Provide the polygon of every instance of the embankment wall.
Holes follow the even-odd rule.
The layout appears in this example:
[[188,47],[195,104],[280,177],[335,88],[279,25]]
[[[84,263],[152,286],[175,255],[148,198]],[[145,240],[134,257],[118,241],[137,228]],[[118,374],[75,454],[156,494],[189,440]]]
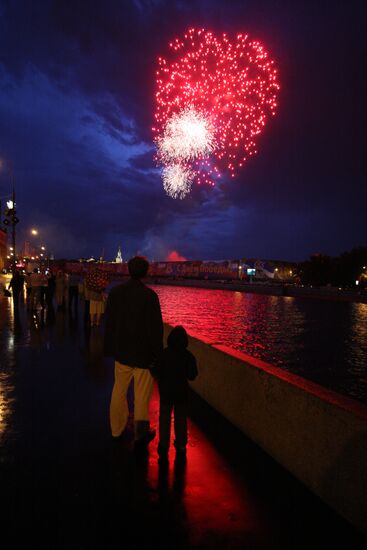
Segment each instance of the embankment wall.
[[[201,397],[340,514],[367,535],[367,407],[342,396],[264,362],[210,341],[190,336],[189,348],[197,358],[199,375],[191,386]],[[168,335],[169,325],[165,325],[165,334]]]

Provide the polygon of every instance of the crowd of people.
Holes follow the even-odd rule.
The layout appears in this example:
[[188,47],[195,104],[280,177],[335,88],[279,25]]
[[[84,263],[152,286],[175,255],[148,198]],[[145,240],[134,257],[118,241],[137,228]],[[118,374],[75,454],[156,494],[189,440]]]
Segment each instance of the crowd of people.
[[79,296],[84,299],[86,317],[92,326],[99,326],[103,314],[105,314],[104,331],[104,354],[114,358],[114,382],[110,406],[110,423],[112,438],[120,441],[125,433],[129,415],[127,394],[130,383],[134,380],[134,437],[136,449],[146,451],[150,442],[155,438],[156,432],[150,427],[149,406],[155,378],[158,382],[160,400],[158,452],[160,463],[168,463],[171,434],[171,418],[174,414],[174,424],[176,459],[186,461],[188,397],[188,380],[194,380],[198,373],[195,358],[188,349],[188,335],[182,326],[174,327],[167,338],[167,348],[163,348],[163,320],[158,296],[155,291],[144,284],[143,280],[148,273],[149,263],[145,258],[137,256],[128,261],[129,280],[112,288],[107,296],[106,289],[109,283],[105,275],[96,268],[83,277],[73,272],[68,273],[59,269],[56,273],[36,269],[25,275],[15,270],[8,286],[8,295],[12,294],[14,307],[18,307],[20,296],[24,295],[25,284],[27,309],[31,312],[41,308],[53,308],[54,299],[59,310],[68,310],[70,314],[77,313]]
[[18,270],[14,271],[8,286],[4,291],[6,295],[13,298],[14,304],[18,308],[19,300],[24,294],[25,289],[27,310],[31,312],[39,309],[52,308],[55,302],[58,310],[66,310],[77,315],[79,298],[84,300],[86,320],[93,326],[99,326],[104,309],[107,296],[106,291],[108,280],[100,278],[96,270],[83,277],[75,273],[59,269],[55,272],[35,268],[30,272],[24,273]]

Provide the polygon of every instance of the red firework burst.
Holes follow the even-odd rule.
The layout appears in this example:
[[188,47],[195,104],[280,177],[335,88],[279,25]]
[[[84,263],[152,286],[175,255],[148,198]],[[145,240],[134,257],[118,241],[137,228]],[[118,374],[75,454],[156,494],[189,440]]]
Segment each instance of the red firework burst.
[[[224,34],[218,37],[211,32],[204,30],[191,29],[181,38],[176,38],[170,45],[170,55],[166,58],[160,57],[158,61],[155,124],[153,129],[155,142],[158,146],[158,160],[166,166],[168,162],[160,150],[160,144],[164,143],[165,131],[173,117],[176,124],[180,121],[180,113],[193,111],[197,120],[206,117],[215,134],[210,136],[213,146],[210,155],[204,155],[200,149],[195,159],[180,158],[180,150],[177,151],[176,163],[193,172],[198,183],[206,182],[213,184],[215,176],[226,170],[233,176],[248,158],[256,153],[256,138],[262,131],[269,117],[275,114],[279,87],[277,71],[263,46],[257,41],[250,40],[247,35],[238,34],[233,41]],[[170,124],[169,148],[172,154],[172,128],[177,126]],[[180,127],[178,143],[182,143],[182,128]]]

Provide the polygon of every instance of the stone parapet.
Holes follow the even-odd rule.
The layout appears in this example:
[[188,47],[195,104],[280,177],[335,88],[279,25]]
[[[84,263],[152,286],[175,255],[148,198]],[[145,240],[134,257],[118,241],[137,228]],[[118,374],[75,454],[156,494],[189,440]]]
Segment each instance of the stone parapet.
[[[359,403],[290,373],[210,340],[198,339],[192,333],[189,340],[189,348],[197,358],[199,375],[191,386],[201,397],[335,510],[360,530],[367,533],[367,407]],[[165,325],[166,336],[170,327]]]

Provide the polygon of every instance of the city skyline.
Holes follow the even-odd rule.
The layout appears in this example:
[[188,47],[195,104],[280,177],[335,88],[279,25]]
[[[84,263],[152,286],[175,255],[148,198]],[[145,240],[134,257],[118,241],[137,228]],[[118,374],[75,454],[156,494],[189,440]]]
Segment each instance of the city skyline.
[[[234,2],[214,1],[178,2],[137,0],[119,5],[107,1],[103,6],[76,4],[72,9],[63,2],[5,2],[0,10],[0,157],[11,163],[16,186],[19,244],[29,239],[32,245],[31,227],[38,227],[40,242],[57,257],[86,257],[102,255],[113,260],[120,243],[125,258],[137,252],[162,261],[173,254],[186,259],[225,259],[247,257],[300,261],[315,253],[334,255],[366,244],[366,217],[364,212],[367,196],[364,180],[365,76],[362,69],[366,52],[363,27],[366,10],[358,1],[345,4],[306,2]],[[166,53],[168,43],[192,26],[232,35],[242,31],[261,41],[278,64],[280,88],[278,110],[258,140],[258,152],[233,179],[225,175],[215,187],[194,187],[190,195],[180,202],[166,196],[162,187],[161,174],[154,160],[153,127],[155,76],[158,56]],[[11,193],[10,174],[4,169],[0,175],[0,197]]]

